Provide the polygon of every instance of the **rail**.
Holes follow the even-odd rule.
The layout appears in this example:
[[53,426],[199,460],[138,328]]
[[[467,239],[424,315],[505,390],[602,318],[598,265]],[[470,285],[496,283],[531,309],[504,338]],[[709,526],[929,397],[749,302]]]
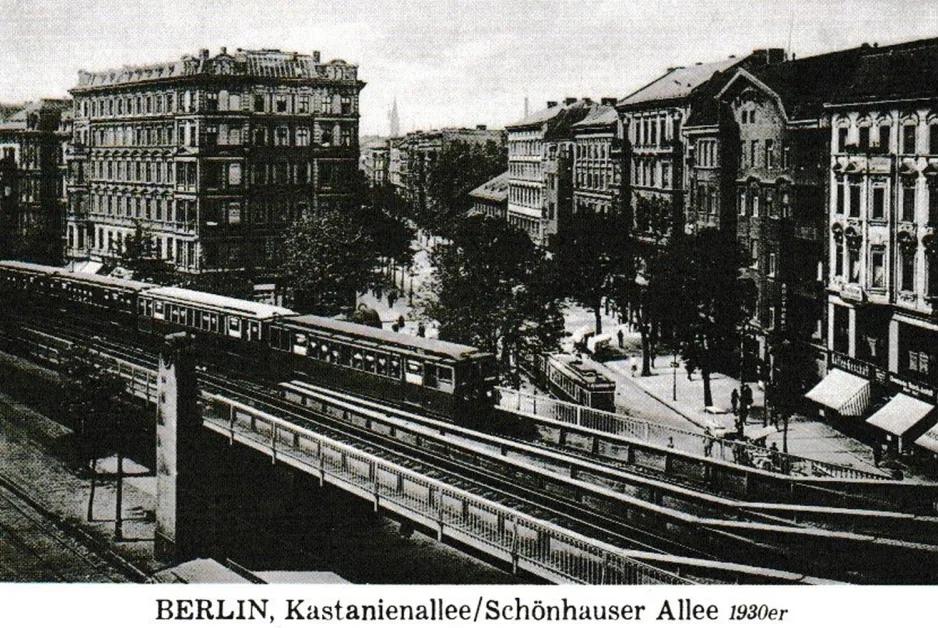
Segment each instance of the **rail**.
[[208,402],[202,421],[208,428],[238,442],[270,454],[273,458],[319,477],[321,482],[327,482],[374,502],[376,509],[380,506],[436,531],[439,539],[447,537],[509,562],[516,570],[521,569],[557,583],[604,584],[686,584],[694,581],[632,559],[626,551],[529,516],[498,503],[445,484],[233,400],[218,395],[202,394]]
[[545,417],[564,423],[637,440],[651,444],[744,466],[749,466],[790,476],[839,478],[844,479],[886,479],[886,476],[844,466],[785,453],[741,441],[728,440],[647,421],[636,418],[499,386],[499,408],[507,412]]

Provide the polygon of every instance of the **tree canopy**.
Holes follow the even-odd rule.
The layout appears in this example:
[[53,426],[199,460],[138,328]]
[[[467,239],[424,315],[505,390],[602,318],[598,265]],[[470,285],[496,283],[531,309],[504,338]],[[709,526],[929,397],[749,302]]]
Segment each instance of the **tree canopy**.
[[733,235],[723,233],[715,229],[705,229],[694,235],[676,237],[670,248],[675,290],[671,296],[676,316],[675,334],[681,348],[681,354],[690,372],[700,369],[704,382],[704,406],[713,405],[710,383],[711,373],[732,363],[738,351],[741,328],[751,314],[755,296],[753,284],[740,276],[740,268],[745,266],[743,253]]
[[503,378],[511,383],[517,381],[519,361],[538,352],[555,350],[563,331],[563,317],[552,264],[523,231],[495,218],[476,216],[458,221],[451,241],[437,246],[431,255],[434,269],[433,286],[436,299],[427,306],[427,313],[440,323],[440,338],[476,346],[499,356]]
[[428,165],[426,174],[427,204],[428,216],[415,217],[421,225],[428,228],[433,232],[447,234],[454,228],[454,219],[467,211],[471,206],[470,191],[507,170],[507,152],[503,146],[493,141],[489,141],[484,144],[457,140],[444,145],[434,161]]
[[595,316],[595,329],[597,334],[602,333],[601,313],[602,299],[611,293],[614,278],[622,273],[628,251],[627,227],[617,213],[609,215],[586,211],[575,213],[566,220],[557,240],[558,267],[563,269],[562,282],[564,293],[581,305],[592,310]]
[[294,224],[284,239],[280,251],[281,257],[280,268],[283,273],[286,285],[292,293],[294,308],[304,312],[331,315],[354,305],[356,293],[375,284],[378,279],[375,270],[378,260],[377,249],[372,239],[359,223],[336,211],[325,211],[304,218]]

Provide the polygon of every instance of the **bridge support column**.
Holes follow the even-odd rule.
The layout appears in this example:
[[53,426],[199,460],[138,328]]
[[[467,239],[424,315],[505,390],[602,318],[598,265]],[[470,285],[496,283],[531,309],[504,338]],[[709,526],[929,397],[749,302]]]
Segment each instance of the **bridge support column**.
[[157,428],[156,439],[157,491],[155,553],[161,559],[180,561],[195,557],[198,551],[199,507],[197,499],[198,492],[201,431],[201,418],[197,402],[196,369],[191,337],[184,333],[168,335],[161,350],[157,384]]

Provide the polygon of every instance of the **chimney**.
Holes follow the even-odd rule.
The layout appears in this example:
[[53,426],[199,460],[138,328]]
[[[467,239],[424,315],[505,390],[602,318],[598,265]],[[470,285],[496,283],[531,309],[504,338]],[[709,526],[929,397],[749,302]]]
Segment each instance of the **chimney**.
[[548,109],[556,107],[558,104],[558,102],[556,101],[547,101],[547,107]]
[[566,97],[564,100],[564,105],[567,106],[571,105],[578,100],[574,97]]
[[772,48],[768,49],[757,49],[753,50],[753,56],[766,65],[771,65],[781,63],[785,61],[785,50],[781,48]]
[[615,106],[617,102],[617,98],[613,97],[602,97],[601,100],[601,104],[607,106]]
[[199,50],[199,58],[204,60],[209,58],[209,50],[205,48]]
[[319,63],[320,61],[320,51],[313,51],[312,54],[312,59],[314,63]]
[[484,131],[487,130],[487,125],[483,124],[481,124],[476,126],[476,130]]

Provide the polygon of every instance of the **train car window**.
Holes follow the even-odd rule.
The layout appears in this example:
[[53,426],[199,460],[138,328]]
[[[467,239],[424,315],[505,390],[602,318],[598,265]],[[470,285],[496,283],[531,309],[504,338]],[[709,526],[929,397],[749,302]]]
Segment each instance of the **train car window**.
[[219,333],[219,316],[214,313],[210,313],[210,328],[212,332]]
[[424,375],[424,385],[428,387],[437,388],[437,366],[432,364],[428,364],[425,368]]
[[349,346],[340,345],[340,352],[339,363],[343,366],[351,366],[352,356],[353,351]]
[[331,354],[332,358],[330,361],[336,364],[339,364],[341,360],[341,354],[340,349],[336,348],[332,350]]
[[377,358],[377,373],[381,375],[388,376],[388,361],[386,356],[380,353]]
[[256,340],[260,339],[260,329],[259,324],[255,320],[250,323],[250,340]]
[[423,364],[417,360],[407,359],[406,364],[405,381],[410,384],[423,385]]
[[440,383],[453,384],[453,370],[451,367],[439,366],[437,376]]
[[327,362],[331,362],[331,355],[329,345],[323,341],[320,346],[320,359]]
[[207,331],[211,330],[211,317],[209,313],[203,311],[201,318],[201,328]]
[[363,354],[359,351],[355,351],[352,357],[352,367],[359,370],[363,369]]
[[375,373],[376,369],[376,363],[375,356],[369,353],[365,353],[365,371],[371,373]]
[[228,316],[228,336],[240,338],[241,336],[241,322],[239,318],[235,316]]
[[308,337],[304,334],[295,334],[294,337],[293,349],[293,353],[300,355],[307,355],[308,341]]
[[154,317],[161,320],[165,320],[164,307],[164,303],[160,301],[154,301],[153,306],[154,304]]
[[277,328],[271,328],[269,336],[269,344],[272,348],[279,349],[280,337],[281,331]]
[[389,359],[389,373],[390,377],[400,380],[401,376],[401,357],[392,355]]

